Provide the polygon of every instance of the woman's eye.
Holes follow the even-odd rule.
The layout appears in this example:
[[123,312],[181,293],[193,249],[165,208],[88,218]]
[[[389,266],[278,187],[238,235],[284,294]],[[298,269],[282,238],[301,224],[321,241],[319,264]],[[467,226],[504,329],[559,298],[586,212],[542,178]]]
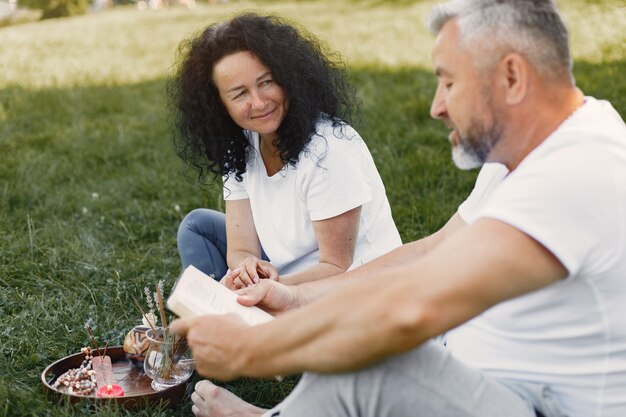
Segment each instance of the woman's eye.
[[241,92],[234,96],[233,99],[234,100],[236,100],[244,96],[246,92],[245,91],[241,91]]

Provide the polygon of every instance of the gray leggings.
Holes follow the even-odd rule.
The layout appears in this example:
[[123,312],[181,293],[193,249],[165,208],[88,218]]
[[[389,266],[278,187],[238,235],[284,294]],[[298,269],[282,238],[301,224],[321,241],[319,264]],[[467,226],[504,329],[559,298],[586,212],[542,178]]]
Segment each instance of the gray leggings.
[[564,417],[549,389],[545,386],[500,382],[477,369],[466,366],[454,358],[445,348],[432,340],[407,353],[389,358],[369,368],[351,373],[326,375],[306,372],[291,394],[280,404],[266,413],[263,417],[409,417],[414,416],[435,417],[534,417],[542,415],[549,417]]

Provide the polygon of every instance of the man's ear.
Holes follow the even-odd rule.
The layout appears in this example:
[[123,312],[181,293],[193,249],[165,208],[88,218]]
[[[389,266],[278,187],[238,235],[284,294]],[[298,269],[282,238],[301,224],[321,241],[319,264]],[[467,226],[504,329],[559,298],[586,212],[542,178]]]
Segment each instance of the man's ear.
[[512,105],[516,105],[523,101],[528,91],[529,75],[529,71],[528,62],[520,55],[516,53],[508,53],[501,61],[499,67],[499,77],[504,89],[504,97],[507,104]]

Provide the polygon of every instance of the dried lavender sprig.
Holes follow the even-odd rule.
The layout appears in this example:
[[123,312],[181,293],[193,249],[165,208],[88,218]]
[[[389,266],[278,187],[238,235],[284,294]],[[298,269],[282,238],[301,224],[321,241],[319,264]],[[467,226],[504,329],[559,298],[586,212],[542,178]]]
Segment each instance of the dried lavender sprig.
[[156,287],[157,303],[160,315],[161,315],[162,324],[164,329],[167,329],[168,327],[163,301],[163,298],[161,288],[157,285]]
[[133,297],[133,301],[136,306],[141,313],[144,318],[149,325],[152,330],[155,334],[155,337],[157,333],[155,328],[150,320],[141,307],[137,300]]
[[148,287],[144,287],[144,291],[146,302],[148,306],[150,314],[151,313],[153,313],[155,309],[155,302],[153,296]]

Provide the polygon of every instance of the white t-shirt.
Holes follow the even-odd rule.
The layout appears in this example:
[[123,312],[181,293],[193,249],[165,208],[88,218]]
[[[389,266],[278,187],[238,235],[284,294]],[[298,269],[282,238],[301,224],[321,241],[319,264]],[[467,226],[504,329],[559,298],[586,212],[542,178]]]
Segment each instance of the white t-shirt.
[[296,166],[287,165],[275,175],[268,177],[259,149],[259,134],[247,131],[252,148],[242,182],[237,182],[233,175],[224,182],[224,199],[229,200],[250,199],[255,226],[262,246],[273,265],[277,267],[281,275],[298,271],[319,262],[319,249],[312,222],[334,217],[362,205],[357,241],[352,268],[371,260],[401,245],[401,240],[393,219],[382,181],[367,146],[354,129],[347,125],[333,127],[330,121],[319,121],[316,127],[317,132],[303,151]]
[[606,102],[587,97],[585,103],[507,176],[497,169],[487,168],[494,176],[476,183],[488,189],[477,193],[481,202],[471,200],[460,207],[463,218],[471,222],[480,217],[493,218],[509,224],[531,236],[553,253],[567,269],[569,276],[555,284],[497,305],[476,318],[449,332],[445,341],[455,356],[495,377],[550,384],[564,412],[570,417],[626,417],[626,126],[616,111]]
[[463,220],[468,224],[473,223],[478,217],[483,206],[484,206],[492,192],[500,185],[509,172],[507,168],[503,165],[498,163],[485,163],[481,169],[476,179],[474,188],[468,197],[459,207],[457,211]]

